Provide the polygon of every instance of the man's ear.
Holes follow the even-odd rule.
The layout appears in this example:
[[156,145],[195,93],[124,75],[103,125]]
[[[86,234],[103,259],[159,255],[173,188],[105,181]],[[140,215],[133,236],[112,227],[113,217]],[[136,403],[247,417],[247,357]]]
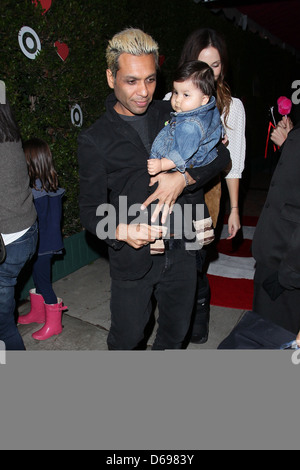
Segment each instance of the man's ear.
[[115,81],[112,71],[109,69],[107,69],[106,73],[107,77],[107,81],[110,88],[113,89],[114,89]]

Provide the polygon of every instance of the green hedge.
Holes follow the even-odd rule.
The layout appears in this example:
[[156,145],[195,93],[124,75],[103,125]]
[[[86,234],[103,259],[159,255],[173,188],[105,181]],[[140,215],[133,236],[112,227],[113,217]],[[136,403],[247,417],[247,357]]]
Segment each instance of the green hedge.
[[[23,139],[38,136],[48,141],[52,149],[61,184],[67,191],[64,206],[64,234],[69,235],[81,230],[78,212],[78,190],[77,139],[80,129],[72,125],[70,115],[72,106],[79,104],[83,110],[84,127],[88,127],[104,111],[104,102],[109,90],[106,83],[105,70],[105,51],[108,39],[125,27],[139,27],[152,34],[160,44],[161,54],[165,56],[158,93],[158,98],[171,88],[172,75],[185,40],[189,33],[200,26],[207,26],[223,31],[226,36],[231,56],[231,82],[235,94],[243,98],[252,124],[249,135],[253,153],[263,152],[268,105],[273,103],[280,95],[289,93],[292,81],[299,78],[297,74],[299,67],[292,56],[277,47],[270,46],[268,42],[250,33],[245,33],[227,21],[209,11],[205,6],[197,4],[192,0],[152,0],[148,2],[137,0],[47,0],[51,7],[45,15],[40,4],[36,8],[31,0],[1,0],[0,13],[0,79],[5,81],[9,100],[13,106],[21,128]],[[38,34],[42,45],[42,51],[35,60],[29,60],[21,51],[18,41],[18,33],[23,26],[29,26]],[[69,46],[69,55],[66,61],[61,60],[54,46],[57,40]],[[253,93],[253,81],[259,84],[261,91]]]

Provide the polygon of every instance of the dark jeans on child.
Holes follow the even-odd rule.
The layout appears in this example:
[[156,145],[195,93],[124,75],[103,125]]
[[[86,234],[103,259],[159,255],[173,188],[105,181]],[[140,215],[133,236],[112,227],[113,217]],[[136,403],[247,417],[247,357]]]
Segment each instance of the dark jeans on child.
[[36,289],[36,293],[42,295],[46,304],[49,305],[57,304],[57,298],[53,290],[52,285],[52,262],[53,254],[39,255],[34,263],[33,270],[33,278]]
[[38,228],[36,222],[25,235],[14,242],[6,246],[7,257],[4,263],[0,265],[0,340],[4,342],[7,350],[25,350],[24,343],[16,325],[14,316],[15,308],[15,288],[19,274],[24,266],[33,256],[36,250],[38,235]]

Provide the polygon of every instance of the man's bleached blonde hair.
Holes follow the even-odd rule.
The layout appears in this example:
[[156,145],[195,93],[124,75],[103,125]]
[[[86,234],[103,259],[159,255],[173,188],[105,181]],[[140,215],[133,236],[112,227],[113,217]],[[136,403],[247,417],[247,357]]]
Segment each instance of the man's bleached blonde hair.
[[129,28],[115,35],[109,42],[106,52],[106,57],[108,69],[110,69],[115,79],[119,68],[119,57],[124,53],[138,56],[154,54],[157,69],[159,66],[159,48],[157,42],[149,35],[139,29]]

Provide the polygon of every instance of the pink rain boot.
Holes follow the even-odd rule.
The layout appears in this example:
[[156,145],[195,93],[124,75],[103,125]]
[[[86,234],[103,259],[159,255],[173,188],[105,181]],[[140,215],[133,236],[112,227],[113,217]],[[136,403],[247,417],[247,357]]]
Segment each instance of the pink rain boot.
[[61,334],[63,330],[62,325],[62,312],[68,309],[68,307],[63,307],[62,299],[58,299],[58,304],[49,305],[45,304],[46,316],[46,322],[43,328],[32,335],[35,340],[42,341],[46,340],[52,337],[52,336]]
[[45,307],[44,300],[42,295],[36,294],[36,289],[32,289],[30,292],[31,311],[28,314],[23,316],[19,316],[18,320],[18,324],[25,325],[31,324],[33,323],[44,324],[45,322]]

